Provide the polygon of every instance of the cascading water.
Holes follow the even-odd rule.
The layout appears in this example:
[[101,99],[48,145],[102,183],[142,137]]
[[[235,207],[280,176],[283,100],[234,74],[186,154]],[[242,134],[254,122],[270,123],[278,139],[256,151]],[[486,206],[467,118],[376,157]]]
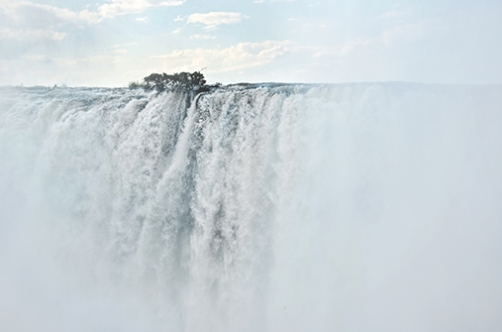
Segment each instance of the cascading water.
[[493,330],[502,323],[499,313],[502,308],[502,201],[502,86],[449,86],[388,83],[382,84],[229,86],[194,98],[182,93],[151,94],[123,89],[89,89],[3,88],[0,94],[0,262],[3,272],[0,281],[0,330],[9,331],[397,331]]

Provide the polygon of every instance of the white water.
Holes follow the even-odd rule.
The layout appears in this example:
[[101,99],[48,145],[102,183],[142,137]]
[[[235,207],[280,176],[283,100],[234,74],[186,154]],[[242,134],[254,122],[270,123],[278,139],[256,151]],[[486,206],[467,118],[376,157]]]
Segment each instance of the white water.
[[0,331],[496,331],[502,323],[502,153],[502,86],[443,86],[388,83],[321,86],[270,86],[222,89],[201,97],[188,109],[184,94],[149,95],[124,89],[2,89],[0,106]]

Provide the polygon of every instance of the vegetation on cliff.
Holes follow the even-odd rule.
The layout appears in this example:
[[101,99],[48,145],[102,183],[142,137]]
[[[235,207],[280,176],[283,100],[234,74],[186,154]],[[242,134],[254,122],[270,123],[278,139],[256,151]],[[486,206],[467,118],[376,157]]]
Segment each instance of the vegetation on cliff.
[[163,74],[153,73],[145,77],[141,83],[133,82],[129,84],[129,88],[132,89],[141,88],[148,91],[155,90],[159,92],[168,91],[179,91],[199,93],[209,91],[213,88],[220,86],[220,82],[214,85],[207,85],[203,74],[199,71],[192,72],[194,73],[184,72],[171,74],[161,73]]

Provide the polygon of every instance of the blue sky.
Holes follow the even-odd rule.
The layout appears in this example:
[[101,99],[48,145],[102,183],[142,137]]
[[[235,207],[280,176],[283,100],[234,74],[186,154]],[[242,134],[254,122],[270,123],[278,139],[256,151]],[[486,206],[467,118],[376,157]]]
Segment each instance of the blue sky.
[[0,85],[42,85],[65,84],[72,86],[124,86],[153,72],[203,71],[210,82],[230,83],[248,81],[317,82],[406,81],[432,83],[502,83],[502,2],[489,0],[430,1],[304,0],[96,0],[92,2],[85,0],[0,0]]

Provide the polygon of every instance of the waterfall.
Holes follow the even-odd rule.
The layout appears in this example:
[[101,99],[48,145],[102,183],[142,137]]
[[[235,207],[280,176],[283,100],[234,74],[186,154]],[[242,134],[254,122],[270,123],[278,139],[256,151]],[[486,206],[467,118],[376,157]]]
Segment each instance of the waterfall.
[[234,85],[194,97],[184,93],[150,93],[139,90],[87,88],[0,88],[0,264],[5,272],[0,281],[0,328],[5,331],[33,330],[44,331],[407,331],[488,330],[501,324],[502,221],[502,86],[451,86],[397,83],[326,85]]

